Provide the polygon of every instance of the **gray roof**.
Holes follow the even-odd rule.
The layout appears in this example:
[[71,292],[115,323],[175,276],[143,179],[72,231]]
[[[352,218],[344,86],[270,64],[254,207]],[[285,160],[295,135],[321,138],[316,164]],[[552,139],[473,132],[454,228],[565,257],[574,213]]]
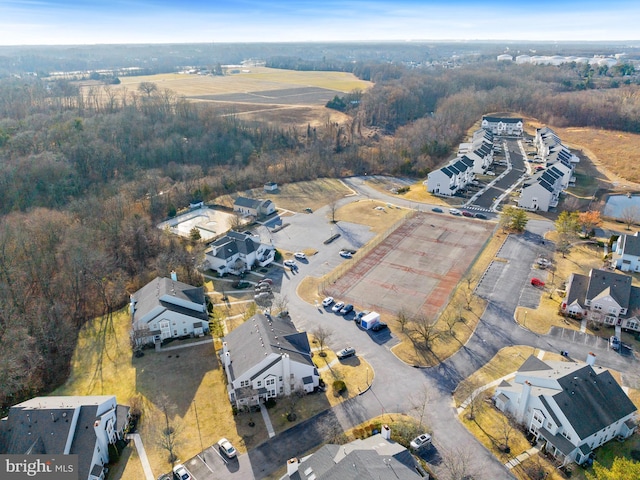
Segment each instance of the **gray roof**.
[[455,176],[454,175],[458,172],[455,172],[451,169],[449,167],[445,166],[440,169],[440,171],[449,177]]
[[69,454],[78,454],[78,478],[83,479],[87,478],[93,466],[91,462],[96,441],[96,436],[94,428],[94,423],[97,417],[97,406],[86,406],[81,408],[80,413],[78,417],[76,430]]
[[598,373],[589,364],[585,366],[562,377],[558,378],[558,382],[563,389],[552,397],[581,439],[585,438],[638,410],[608,370],[603,370]]
[[235,206],[247,207],[248,208],[257,209],[263,201],[258,199],[253,199],[240,196],[235,200],[234,205]]
[[619,241],[621,246],[622,254],[627,255],[640,256],[640,237],[636,231],[636,235],[621,235]]
[[[67,396],[35,397],[10,408],[8,416],[0,422],[0,452],[6,454],[63,454],[68,438],[73,438],[69,454],[78,454],[78,478],[88,478],[89,473],[94,466],[91,462],[96,442],[94,423],[97,418],[97,407],[113,396]],[[117,418],[116,429],[120,432],[124,426],[123,417],[129,410],[128,406],[116,405]],[[79,408],[75,431],[71,430],[74,411]]]
[[224,236],[209,244],[217,249],[215,257],[224,259],[229,258],[238,253],[246,255],[257,250],[259,246],[259,242],[257,242],[248,234],[232,231],[230,231]]
[[585,305],[585,299],[589,281],[589,277],[585,275],[574,273],[572,273],[568,282],[568,288],[566,296],[566,304],[568,306],[577,301],[584,309]]
[[489,122],[498,123],[496,122],[511,123],[516,123],[521,122],[524,120],[522,118],[498,117],[487,116],[483,116],[483,120],[487,120]]
[[194,317],[200,320],[208,320],[205,304],[204,291],[202,287],[196,287],[164,277],[157,277],[132,295],[135,302],[135,310],[132,321],[135,328],[145,328],[148,323],[167,310]]
[[229,333],[225,338],[232,362],[228,368],[232,379],[238,378],[250,369],[262,362],[267,356],[274,353],[279,355],[288,354],[292,361],[312,365],[311,350],[306,332],[298,332],[289,318],[269,317],[262,314],[256,314],[248,320]]
[[589,284],[586,294],[586,298],[591,300],[604,293],[611,295],[618,304],[624,308],[628,307],[631,288],[631,277],[606,270],[596,269],[591,269]]
[[576,447],[568,440],[560,434],[553,434],[543,427],[540,427],[538,431],[543,437],[561,451],[565,455],[569,455]]
[[384,439],[381,435],[377,434],[363,440],[359,440],[343,445],[328,444],[324,446],[300,463],[298,472],[290,476],[285,475],[284,479],[299,480],[306,480],[313,475],[316,480],[378,480],[382,479],[411,480],[423,478],[418,472],[418,467],[412,455],[405,448],[393,441]]
[[518,370],[519,373],[526,372],[548,370],[552,370],[552,367],[547,364],[533,355],[530,355],[521,366]]

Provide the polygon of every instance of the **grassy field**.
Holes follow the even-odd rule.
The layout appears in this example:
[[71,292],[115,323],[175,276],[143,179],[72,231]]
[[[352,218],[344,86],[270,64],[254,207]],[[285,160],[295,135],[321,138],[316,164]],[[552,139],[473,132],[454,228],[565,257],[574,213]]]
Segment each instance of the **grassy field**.
[[141,82],[151,82],[156,84],[159,89],[169,88],[180,95],[187,97],[236,93],[268,91],[302,86],[307,87],[318,87],[345,93],[355,90],[366,90],[374,84],[359,79],[352,74],[343,72],[305,71],[298,71],[278,69],[263,67],[252,67],[249,72],[219,76],[209,76],[182,74],[164,74],[134,77],[122,77],[120,87],[132,91],[137,90]]

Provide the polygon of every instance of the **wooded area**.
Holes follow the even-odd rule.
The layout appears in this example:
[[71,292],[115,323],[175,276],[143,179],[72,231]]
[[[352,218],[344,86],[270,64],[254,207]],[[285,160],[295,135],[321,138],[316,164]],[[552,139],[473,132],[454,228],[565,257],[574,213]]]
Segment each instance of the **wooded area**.
[[29,77],[0,79],[0,309],[0,406],[4,408],[35,394],[48,391],[65,380],[78,330],[88,319],[124,306],[129,294],[157,275],[176,270],[181,280],[194,284],[202,282],[194,267],[202,256],[202,245],[189,249],[186,243],[153,227],[157,221],[194,200],[208,201],[220,195],[260,186],[266,181],[286,182],[366,173],[423,176],[446,159],[482,115],[492,112],[509,112],[538,118],[541,122],[559,126],[576,125],[640,132],[640,92],[633,69],[595,69],[571,63],[558,67],[497,63],[493,61],[472,63],[458,68],[414,69],[397,64],[358,64],[353,73],[377,82],[373,89],[348,96],[343,103],[352,119],[348,124],[325,123],[321,128],[243,123],[233,116],[220,116],[214,107],[192,104],[168,90],[153,86],[123,95],[115,95],[107,84],[83,94],[74,82]]

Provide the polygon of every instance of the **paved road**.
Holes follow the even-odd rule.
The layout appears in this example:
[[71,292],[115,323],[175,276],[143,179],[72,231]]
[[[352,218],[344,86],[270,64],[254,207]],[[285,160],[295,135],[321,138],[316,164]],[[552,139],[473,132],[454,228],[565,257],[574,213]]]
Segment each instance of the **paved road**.
[[[273,235],[275,244],[290,250],[309,248],[317,243],[318,254],[301,264],[298,274],[282,273],[278,287],[282,294],[287,296],[293,321],[300,330],[311,330],[320,323],[331,327],[335,331],[330,346],[336,350],[348,344],[355,347],[359,357],[365,358],[375,372],[375,380],[370,390],[312,418],[268,440],[239,459],[238,470],[225,470],[226,478],[262,478],[282,468],[288,458],[305,454],[332,438],[338,432],[348,429],[382,413],[411,412],[418,391],[428,391],[427,423],[434,430],[434,452],[464,447],[481,466],[486,479],[497,480],[515,478],[457,420],[451,394],[460,381],[488,362],[500,348],[512,345],[528,345],[550,351],[569,350],[573,358],[584,361],[589,351],[597,350],[598,364],[619,370],[626,370],[635,359],[621,356],[605,348],[568,335],[556,333],[548,336],[541,336],[519,327],[513,319],[515,309],[521,301],[532,303],[542,291],[531,289],[530,278],[534,261],[542,252],[548,255],[553,246],[542,241],[544,233],[552,228],[552,223],[544,221],[530,221],[525,234],[509,237],[499,252],[503,264],[480,284],[479,293],[488,300],[488,305],[475,332],[466,344],[454,355],[434,368],[415,368],[404,364],[391,353],[390,347],[395,341],[394,337],[378,338],[360,330],[353,321],[308,304],[297,297],[296,289],[301,279],[308,274],[318,276],[329,271],[343,261],[336,253],[347,244],[355,247],[366,242],[368,233],[357,225],[340,222],[343,234],[340,241],[327,246],[321,242],[331,234],[331,227],[327,221],[328,207],[309,214],[299,214],[286,220],[291,225]],[[374,198],[415,209],[416,203],[385,195],[369,187],[362,179],[355,178],[345,181],[363,198]],[[201,474],[194,475],[197,480],[219,477]],[[430,207],[421,205],[422,211]]]

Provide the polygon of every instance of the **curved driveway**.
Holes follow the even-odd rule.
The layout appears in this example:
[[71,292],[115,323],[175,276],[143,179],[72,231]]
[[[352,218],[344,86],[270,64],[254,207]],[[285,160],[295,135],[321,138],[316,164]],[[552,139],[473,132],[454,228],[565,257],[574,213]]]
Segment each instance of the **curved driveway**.
[[[284,273],[280,292],[289,298],[289,310],[298,329],[310,331],[320,323],[334,329],[331,346],[336,350],[348,344],[355,347],[359,357],[365,358],[375,371],[375,380],[370,390],[306,421],[263,443],[248,453],[256,478],[262,478],[282,468],[288,458],[302,455],[332,439],[336,433],[353,427],[383,413],[412,413],[412,401],[424,391],[428,392],[428,405],[425,422],[433,429],[435,450],[453,450],[461,448],[470,453],[485,474],[483,478],[495,480],[514,478],[509,471],[474,438],[458,420],[451,394],[460,381],[488,362],[502,347],[513,345],[525,345],[557,352],[568,348],[566,340],[548,336],[541,336],[521,328],[514,322],[513,315],[522,294],[528,290],[532,266],[537,256],[551,246],[542,244],[541,237],[553,224],[545,221],[530,221],[525,235],[509,236],[498,255],[505,260],[496,276],[488,279],[489,285],[482,285],[479,291],[488,301],[488,305],[475,332],[466,344],[454,355],[433,368],[417,368],[404,364],[391,353],[390,347],[396,339],[363,332],[353,322],[324,309],[319,309],[299,299],[295,291],[301,279],[307,274],[320,275],[333,268],[341,261],[336,251],[353,240],[341,239],[334,244],[324,245],[319,237],[319,253],[300,266],[299,273],[294,276]],[[383,194],[370,187],[359,177],[344,181],[362,196],[412,208],[418,207],[417,203]],[[597,352],[599,365],[625,370],[629,361],[605,349]],[[576,344],[570,347],[571,356],[583,361],[592,347]],[[299,248],[309,247],[309,234],[302,240],[295,240],[292,227],[289,237],[279,238],[276,244],[303,241]],[[327,207],[314,212],[316,228],[323,228],[328,211]],[[366,243],[367,232],[355,228],[352,238]],[[303,222],[313,221],[311,215],[307,215]],[[419,204],[419,209],[426,210],[429,205]],[[289,226],[277,233],[283,236]],[[348,231],[353,224],[343,224]]]

